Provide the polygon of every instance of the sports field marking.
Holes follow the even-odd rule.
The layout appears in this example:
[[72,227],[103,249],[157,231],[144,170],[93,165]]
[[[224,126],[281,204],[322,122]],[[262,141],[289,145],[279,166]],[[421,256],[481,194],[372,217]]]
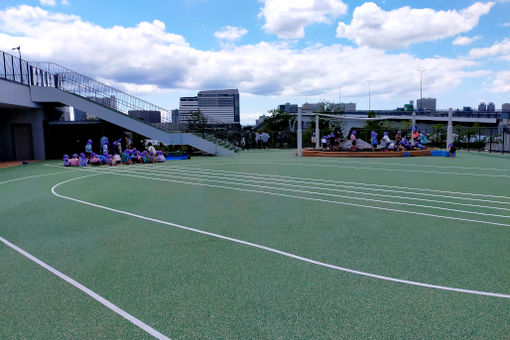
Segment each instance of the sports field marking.
[[36,263],[58,277],[62,279],[78,289],[88,295],[114,312],[151,335],[158,339],[165,340],[171,340],[169,338],[120,308],[88,288],[37,258],[15,245],[8,241],[2,237],[0,237],[0,241],[12,249]]
[[[317,191],[304,190],[271,186],[246,183],[250,180],[241,180],[233,178],[215,179],[217,178],[204,178],[208,175],[196,175],[190,174],[180,175],[175,173],[167,174],[158,173],[158,176],[178,178],[194,181],[205,181],[223,184],[224,183],[228,183],[237,185],[263,189],[287,191],[305,194],[319,195],[344,199],[347,197],[336,194],[325,193]],[[510,218],[510,216],[494,214],[472,211],[448,208],[444,207],[424,205],[398,201],[382,200],[351,196],[348,199],[353,200],[373,202],[387,204],[395,204],[407,206],[456,212],[467,214],[471,214],[502,218]],[[289,186],[299,187],[307,189],[310,187],[308,186],[286,184]],[[133,172],[124,172],[124,174],[133,174]],[[346,192],[348,191],[336,189],[341,192]],[[349,192],[356,193],[353,190]],[[321,188],[322,191],[327,189]]]
[[[363,195],[383,197],[393,198],[401,200],[411,200],[444,204],[456,205],[506,211],[510,213],[510,209],[506,208],[457,202],[427,199],[408,196],[408,192],[383,189],[374,189],[378,191],[391,192],[396,192],[404,194],[399,196],[366,192],[360,191],[367,189],[358,187],[345,185],[317,183],[306,181],[309,185],[300,185],[305,181],[290,180],[286,179],[274,178],[271,176],[260,176],[246,175],[238,173],[234,176],[241,178],[225,177],[229,181],[243,182],[241,183],[251,182],[260,183],[261,180],[265,183],[274,183],[280,185],[291,186],[299,188],[314,188],[320,190],[339,192],[350,193],[358,195]],[[171,176],[177,172],[187,172],[187,174],[197,174],[206,177],[223,178],[220,176],[231,176],[230,174],[219,172],[219,171],[196,168],[173,168],[171,173],[162,169],[143,169],[139,168],[131,170],[123,170],[123,172],[138,173],[142,171],[146,174],[152,173],[163,176]],[[356,189],[355,191],[351,190],[345,190],[328,187],[320,187],[324,185]],[[490,203],[501,204],[501,202],[485,200],[486,203]],[[433,196],[445,197],[446,196],[434,195]],[[431,194],[421,194],[428,196]]]
[[189,185],[215,188],[238,191],[255,193],[268,195],[313,201],[341,205],[358,207],[401,213],[417,215],[437,218],[460,221],[484,224],[508,227],[510,227],[510,224],[499,223],[495,222],[476,220],[458,217],[438,215],[428,213],[397,209],[384,207],[372,206],[347,202],[335,201],[317,198],[308,197],[258,190],[225,186],[221,185],[208,184],[204,183],[190,182],[167,179],[157,178],[126,173],[120,173],[116,171],[112,172],[102,171],[98,171],[87,168],[76,168],[71,170],[84,171],[100,173],[112,175],[124,176],[136,178],[147,179],[158,181],[175,183]]
[[67,171],[59,171],[61,172],[57,172],[44,174],[35,175],[23,177],[13,179],[0,182],[0,185],[10,183],[24,180],[34,178],[49,176],[60,174],[67,173]]
[[399,283],[421,287],[468,294],[501,298],[510,299],[510,294],[506,294],[489,292],[466,289],[437,285],[401,279],[369,273],[325,263],[272,248],[257,244],[217,234],[190,227],[185,226],[128,212],[77,199],[72,197],[62,195],[57,193],[55,189],[60,186],[67,183],[89,177],[91,175],[73,178],[63,181],[56,184],[51,188],[51,192],[57,197],[97,208],[137,218],[148,221],[166,225],[185,230],[217,238],[233,242],[260,249],[312,264],[340,271],[381,280]]
[[[238,175],[238,174],[258,176],[263,176],[279,178],[285,178],[306,181],[314,181],[318,183],[320,182],[334,185],[340,183],[347,184],[351,184],[353,188],[365,189],[375,191],[386,191],[381,189],[374,189],[377,188],[404,189],[406,191],[394,191],[408,194],[421,195],[426,195],[417,191],[442,193],[440,195],[427,194],[427,196],[443,197],[460,199],[476,201],[487,202],[487,199],[482,199],[466,198],[455,196],[446,196],[443,194],[451,194],[475,197],[502,199],[510,200],[510,196],[504,196],[475,193],[452,191],[412,187],[389,185],[378,184],[337,180],[319,179],[308,177],[297,177],[251,172],[244,172],[221,170],[217,170],[205,168],[178,166],[169,166],[161,165],[154,168],[167,168],[171,169],[175,168],[190,169],[201,169],[228,173]],[[498,201],[498,203],[505,204],[510,204],[510,202],[504,202]]]
[[[401,166],[422,168],[443,169],[449,169],[470,170],[491,171],[500,172],[504,172],[509,173],[508,169],[487,168],[475,167],[449,166],[439,165],[420,164],[402,163],[397,163],[366,161],[368,162],[357,161],[351,160],[347,161],[343,160],[339,163],[347,163],[367,165],[392,165]],[[321,164],[332,164],[328,162],[323,160],[322,160]]]
[[[321,164],[315,164],[283,162],[257,161],[240,161],[236,162],[210,163],[210,165],[233,164],[254,164],[259,165],[263,164],[270,165],[275,165],[315,167],[332,168],[346,169],[367,170],[374,171],[374,170],[390,172],[396,172],[397,169],[377,167],[379,168],[370,167],[350,166],[347,165],[345,166],[334,164],[329,165]],[[401,169],[398,169],[398,172],[403,173],[418,173],[439,175],[443,175],[447,176],[451,175],[458,176],[489,177],[492,178],[510,178],[510,175],[484,174],[474,173],[452,172],[439,171],[419,170],[415,170],[409,169],[405,170]]]
[[[368,159],[365,161],[358,161],[345,158],[334,158],[330,159],[318,158],[315,159],[311,158],[305,158],[305,161],[312,162],[315,164],[322,164],[326,165],[337,164],[343,164],[345,163],[350,164],[373,165],[393,166],[394,165],[398,166],[413,167],[421,168],[442,169],[474,170],[487,171],[504,172],[508,173],[509,169],[493,168],[470,167],[456,166],[435,165],[425,164],[419,164],[392,162],[385,162],[369,161]],[[238,162],[230,161],[225,161],[224,163],[236,164]],[[282,162],[291,162],[293,161],[282,160]],[[202,165],[208,164],[207,162],[203,162]]]

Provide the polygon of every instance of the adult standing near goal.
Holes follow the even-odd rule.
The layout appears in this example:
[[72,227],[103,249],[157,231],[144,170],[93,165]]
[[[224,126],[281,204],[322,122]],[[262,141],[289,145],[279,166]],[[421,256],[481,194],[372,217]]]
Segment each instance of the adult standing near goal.
[[262,140],[263,144],[263,148],[266,150],[270,149],[269,148],[269,144],[268,142],[270,137],[268,133],[264,131],[261,135],[260,137]]

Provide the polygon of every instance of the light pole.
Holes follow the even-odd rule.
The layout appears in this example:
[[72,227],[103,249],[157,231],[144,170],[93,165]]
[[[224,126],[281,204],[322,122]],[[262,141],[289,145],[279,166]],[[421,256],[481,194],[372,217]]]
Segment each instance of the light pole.
[[374,81],[372,80],[367,80],[368,84],[368,88],[369,92],[368,91],[369,97],[369,108],[368,110],[370,113],[371,109],[371,83]]
[[14,50],[18,50],[20,62],[20,75],[21,81],[23,84],[23,80],[22,63],[22,59],[20,50],[20,46],[16,47],[11,49]]
[[417,70],[420,74],[420,106],[419,111],[422,111],[423,109],[423,74],[426,70],[427,69],[422,69],[418,68]]

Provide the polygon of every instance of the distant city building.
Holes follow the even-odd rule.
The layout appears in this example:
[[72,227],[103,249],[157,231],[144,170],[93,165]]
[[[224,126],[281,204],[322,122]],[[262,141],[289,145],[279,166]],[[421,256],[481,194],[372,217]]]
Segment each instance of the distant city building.
[[353,102],[349,103],[343,103],[335,104],[335,106],[338,105],[338,109],[341,111],[348,112],[355,112],[356,110],[356,103],[352,103]]
[[282,112],[292,114],[297,114],[298,112],[298,106],[297,104],[293,104],[288,103],[280,105],[279,104],[278,109]]
[[510,112],[510,103],[503,103],[502,106],[502,112]]
[[229,124],[240,123],[240,118],[239,93],[237,89],[228,89],[224,90],[198,91],[198,105],[201,112],[205,115],[213,118],[220,122]]
[[111,109],[117,109],[117,99],[115,96],[111,96],[109,97],[88,97],[89,100],[94,101],[98,103]]
[[464,106],[462,111],[465,112],[472,112],[473,110],[472,108],[468,106]]
[[196,97],[180,97],[179,111],[178,115],[179,121],[180,124],[185,123],[187,123],[191,116],[191,113],[194,112],[198,111],[198,97],[194,96]]
[[486,112],[487,110],[487,105],[483,102],[481,102],[478,106],[478,111],[481,112]]
[[74,109],[74,121],[83,121],[87,120],[87,116],[86,112],[83,111],[76,108],[72,108]]
[[161,123],[161,113],[160,111],[152,110],[130,110],[129,112],[128,110],[128,115],[133,118],[142,120],[149,123]]
[[489,102],[487,106],[487,111],[490,112],[495,112],[495,104],[493,102]]
[[258,126],[264,122],[264,120],[268,117],[265,115],[261,115],[263,116],[259,116],[258,120],[257,118],[256,121],[255,126]]
[[71,121],[71,111],[72,111],[71,107],[67,106],[63,106],[57,109],[58,110],[62,112],[62,114],[59,120],[62,121]]
[[179,116],[179,122],[182,123],[188,122],[193,112],[199,111],[206,116],[213,118],[217,122],[225,123],[229,124],[240,123],[240,116],[239,93],[237,89],[228,89],[224,90],[199,91],[196,97],[180,97]]
[[417,102],[417,110],[420,111],[427,111],[434,112],[436,111],[436,107],[437,99],[435,98],[424,98],[422,99],[418,99]]
[[301,113],[304,114],[310,114],[316,112],[320,112],[322,107],[323,103],[304,103],[301,107]]
[[171,111],[171,114],[172,124],[174,127],[175,128],[178,126],[179,122],[179,109],[175,109]]

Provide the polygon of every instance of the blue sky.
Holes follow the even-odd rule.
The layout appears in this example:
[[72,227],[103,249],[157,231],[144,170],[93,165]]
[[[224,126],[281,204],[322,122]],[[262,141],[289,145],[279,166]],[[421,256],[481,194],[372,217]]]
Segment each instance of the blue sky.
[[241,93],[241,119],[243,123],[253,123],[256,117],[284,102],[302,103],[322,100],[337,101],[341,91],[342,101],[356,102],[360,110],[368,107],[368,79],[372,80],[372,108],[392,109],[419,97],[419,74],[416,68],[424,68],[424,97],[438,97],[438,108],[476,106],[481,101],[493,101],[499,109],[503,102],[510,102],[510,0],[482,1],[407,1],[391,0],[370,2],[341,0],[157,0],[150,1],[44,0],[19,1],[5,0],[0,3],[0,49],[7,50],[20,44],[25,58],[32,61],[53,61],[99,79],[169,109],[177,108],[180,96],[194,95],[199,90],[222,88],[238,88]]

